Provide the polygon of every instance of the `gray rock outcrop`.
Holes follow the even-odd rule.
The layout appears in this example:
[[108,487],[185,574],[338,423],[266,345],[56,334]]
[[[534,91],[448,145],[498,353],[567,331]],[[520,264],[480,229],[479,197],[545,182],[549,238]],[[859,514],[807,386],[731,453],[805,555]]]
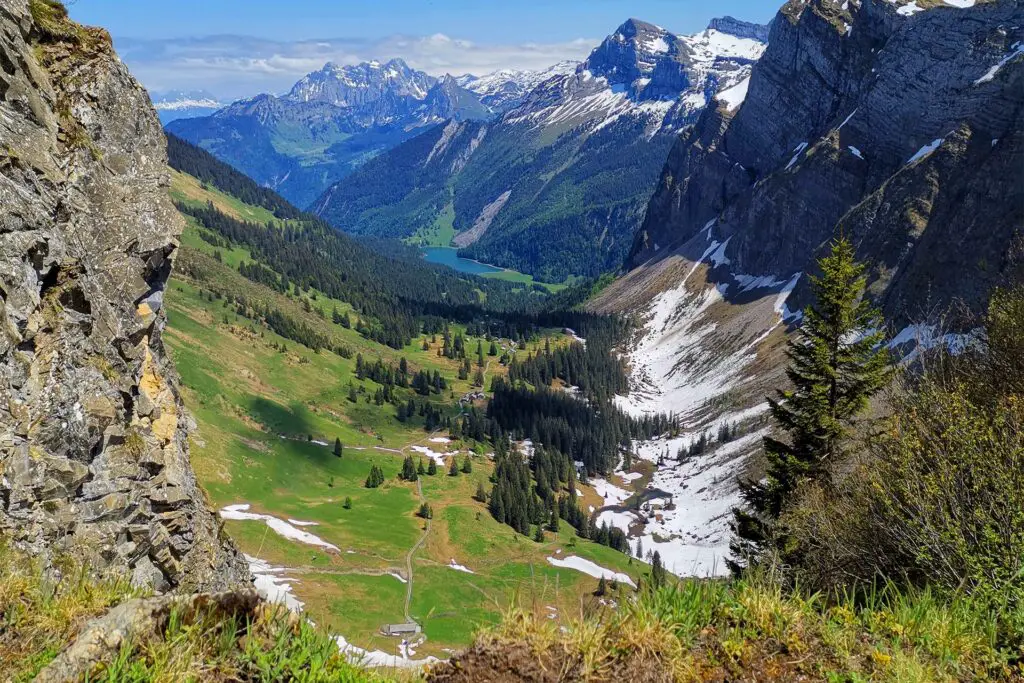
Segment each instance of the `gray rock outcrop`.
[[185,413],[161,337],[166,318],[161,306],[182,223],[167,194],[166,142],[148,97],[114,53],[107,33],[70,23],[61,5],[51,0],[0,0],[0,536],[43,557],[67,553],[97,571],[127,572],[136,583],[158,590],[220,590],[252,581],[245,563],[205,501],[189,462],[189,417]]
[[[870,287],[889,318],[902,324],[960,300],[976,311],[984,306],[988,291],[1006,277],[1024,221],[1024,8],[1018,0],[966,3],[893,0],[791,0],[772,23],[768,49],[753,69],[743,104],[708,106],[698,123],[682,135],[673,149],[627,263],[634,268],[691,241],[698,253],[704,242],[695,238],[714,220],[715,239],[728,243],[729,272],[788,279],[795,272],[813,270],[813,260],[832,236],[842,231],[854,241],[861,259],[873,264]],[[802,279],[790,307],[806,303],[807,278]]]

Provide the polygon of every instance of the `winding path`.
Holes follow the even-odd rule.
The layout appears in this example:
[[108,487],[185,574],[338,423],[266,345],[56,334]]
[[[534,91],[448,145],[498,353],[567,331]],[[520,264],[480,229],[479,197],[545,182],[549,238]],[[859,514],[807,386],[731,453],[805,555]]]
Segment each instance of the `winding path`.
[[[406,596],[404,606],[404,616],[407,623],[411,623],[412,619],[409,610],[412,597],[414,579],[413,574],[413,557],[416,552],[424,543],[430,530],[431,523],[431,519],[427,518],[423,534],[414,546],[408,552],[405,559],[406,565],[407,583]],[[417,490],[421,503],[425,503],[426,499],[423,493],[421,480],[417,477]]]

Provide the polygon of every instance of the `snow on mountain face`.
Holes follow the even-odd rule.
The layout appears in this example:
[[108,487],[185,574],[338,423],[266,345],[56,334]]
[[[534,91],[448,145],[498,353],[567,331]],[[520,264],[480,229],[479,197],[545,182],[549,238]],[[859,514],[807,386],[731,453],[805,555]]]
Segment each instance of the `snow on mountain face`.
[[174,110],[190,108],[218,108],[223,105],[213,95],[206,91],[178,91],[155,92],[150,94],[155,110]]
[[223,106],[213,95],[205,91],[190,91],[174,90],[176,91],[155,92],[151,93],[151,99],[160,119],[164,124],[177,119],[204,116],[212,113]]
[[522,70],[504,69],[479,77],[469,74],[458,77],[456,81],[460,86],[477,94],[485,105],[495,111],[506,111],[520,104],[529,93],[541,83],[557,76],[564,76],[574,73],[579,66],[579,61],[563,61],[543,70]]
[[393,59],[385,63],[374,61],[344,66],[328,63],[319,71],[310,73],[299,81],[287,95],[286,99],[303,102],[318,101],[341,107],[363,106],[388,97],[421,101],[425,99],[430,88],[436,83],[436,79],[423,72],[412,69],[402,59]]
[[575,71],[545,81],[532,91],[522,104],[507,115],[506,120],[511,122],[530,121],[539,126],[556,125],[571,127],[587,124],[597,130],[624,116],[645,117],[649,136],[661,131],[670,131],[692,122],[715,93],[736,85],[749,76],[751,67],[764,51],[766,44],[756,36],[766,35],[765,27],[726,18],[714,20],[706,31],[690,36],[678,36],[660,27],[634,19],[629,20],[603,41]]

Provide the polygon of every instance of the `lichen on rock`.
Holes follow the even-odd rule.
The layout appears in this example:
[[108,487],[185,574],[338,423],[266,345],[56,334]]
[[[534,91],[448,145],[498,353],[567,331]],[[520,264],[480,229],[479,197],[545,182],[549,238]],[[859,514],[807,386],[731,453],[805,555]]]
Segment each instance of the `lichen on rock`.
[[166,318],[161,306],[183,223],[167,196],[166,141],[148,97],[115,54],[106,32],[75,25],[54,0],[0,0],[0,533],[25,550],[42,555],[69,551],[98,571],[118,571],[155,590],[221,590],[251,581],[246,564],[206,503],[189,463],[188,434],[190,427],[161,338]]

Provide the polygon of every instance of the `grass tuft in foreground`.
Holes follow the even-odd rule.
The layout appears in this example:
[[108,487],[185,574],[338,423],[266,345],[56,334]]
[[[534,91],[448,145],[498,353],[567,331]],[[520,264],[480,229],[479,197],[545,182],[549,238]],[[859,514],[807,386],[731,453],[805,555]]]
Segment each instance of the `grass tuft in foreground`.
[[[88,662],[82,680],[111,682],[180,681],[291,681],[344,683],[390,681],[397,679],[355,666],[346,660],[329,634],[282,609],[262,602],[249,613],[229,615],[211,606],[205,609],[171,608],[154,631],[136,634],[123,642],[114,656]],[[0,670],[5,681],[32,681],[73,641],[113,607],[142,596],[122,578],[98,578],[68,560],[46,570],[37,561],[0,544]],[[396,680],[408,680],[417,674],[406,674]],[[137,617],[127,624],[136,625],[142,620]]]
[[646,681],[804,680],[847,681],[918,681],[1017,680],[1022,673],[1011,652],[999,643],[991,614],[969,598],[941,601],[929,590],[910,592],[888,585],[864,592],[857,598],[842,596],[827,601],[823,595],[784,591],[777,582],[762,576],[733,581],[690,580],[656,591],[649,591],[611,611],[576,622],[566,630],[544,618],[522,611],[511,611],[502,624],[482,634],[472,648],[430,674],[429,681],[454,682],[500,679],[501,671],[534,676],[533,680]]

